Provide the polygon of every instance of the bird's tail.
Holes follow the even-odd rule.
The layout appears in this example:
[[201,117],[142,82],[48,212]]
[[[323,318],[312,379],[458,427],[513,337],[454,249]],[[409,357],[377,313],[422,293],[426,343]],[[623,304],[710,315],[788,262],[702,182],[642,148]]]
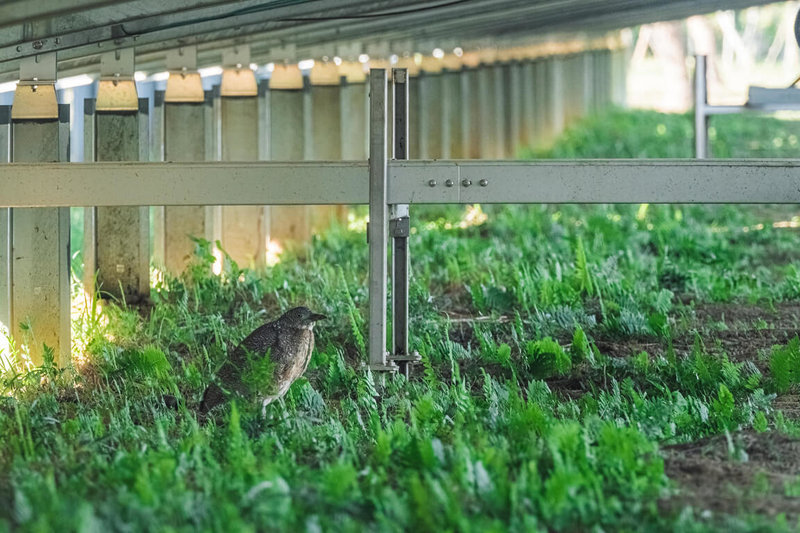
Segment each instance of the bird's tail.
[[199,413],[204,416],[215,407],[223,403],[226,399],[226,394],[219,386],[212,382],[209,385],[205,391],[199,407]]
[[168,394],[164,394],[161,398],[164,405],[169,409],[178,410],[181,402],[178,397]]

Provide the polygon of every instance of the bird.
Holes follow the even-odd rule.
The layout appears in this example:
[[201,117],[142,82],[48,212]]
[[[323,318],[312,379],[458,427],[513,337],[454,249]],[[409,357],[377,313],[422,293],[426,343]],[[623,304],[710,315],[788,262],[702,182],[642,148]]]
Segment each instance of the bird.
[[[327,319],[325,315],[316,313],[304,306],[290,309],[277,319],[259,327],[243,340],[218,370],[215,378],[206,389],[199,407],[199,413],[203,417],[217,407],[227,402],[232,395],[240,396],[249,401],[256,400],[261,402],[263,417],[266,413],[266,406],[285,395],[292,383],[304,373],[309,363],[314,345],[313,329],[317,321]],[[271,369],[271,377],[264,372],[265,367]],[[267,383],[259,382],[259,378],[266,378]]]

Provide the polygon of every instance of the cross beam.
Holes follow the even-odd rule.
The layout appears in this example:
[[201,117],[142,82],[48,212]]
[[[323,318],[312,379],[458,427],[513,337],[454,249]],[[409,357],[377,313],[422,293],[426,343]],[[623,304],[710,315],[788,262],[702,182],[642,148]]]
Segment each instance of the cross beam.
[[[766,160],[651,160],[491,161],[480,160],[387,161],[387,204],[566,203],[800,203],[800,159],[770,159]],[[300,205],[369,204],[369,170],[365,161],[338,162],[208,162],[158,163],[136,162],[60,163],[14,163],[0,165],[0,207],[119,206],[154,205]]]

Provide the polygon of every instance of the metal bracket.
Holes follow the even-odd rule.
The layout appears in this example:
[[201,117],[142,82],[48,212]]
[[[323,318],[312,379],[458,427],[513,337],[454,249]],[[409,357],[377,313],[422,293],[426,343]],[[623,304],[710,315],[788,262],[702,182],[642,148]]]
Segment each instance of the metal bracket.
[[96,106],[97,112],[110,111],[128,111],[133,112],[138,111],[138,96],[134,76],[134,48],[125,48],[101,54],[101,76],[98,87]]
[[410,220],[409,216],[404,216],[396,218],[391,218],[389,222],[390,236],[394,238],[401,238],[408,237],[410,233]]
[[405,354],[393,355],[391,354],[387,355],[387,359],[393,363],[398,362],[412,363],[411,364],[420,362],[422,358],[420,354],[416,351],[409,354]]
[[58,107],[55,90],[56,70],[56,53],[49,53],[23,58],[20,63],[20,81],[16,88],[12,110],[12,120],[25,120],[58,119]]
[[270,48],[269,55],[270,60],[274,62],[280,62],[293,61],[296,59],[297,55],[296,45],[292,44],[287,44],[282,46]]
[[223,70],[221,85],[221,95],[229,97],[258,96],[258,88],[254,73],[250,68],[250,49],[249,45],[238,45],[222,52]]
[[197,46],[187,46],[176,49],[167,52],[166,62],[170,75],[167,81],[165,96],[165,102],[178,103],[202,103],[205,99],[201,77],[197,70]]
[[362,43],[358,42],[353,42],[346,44],[340,44],[336,46],[337,54],[341,59],[356,61],[363,50]]
[[186,46],[176,49],[168,50],[166,56],[166,66],[168,71],[194,71],[197,67],[197,50],[196,46]]
[[393,373],[399,371],[399,367],[393,362],[388,360],[392,357],[387,353],[386,356],[388,362],[386,365],[380,364],[369,364],[362,362],[360,368],[372,370],[374,372],[391,372]]

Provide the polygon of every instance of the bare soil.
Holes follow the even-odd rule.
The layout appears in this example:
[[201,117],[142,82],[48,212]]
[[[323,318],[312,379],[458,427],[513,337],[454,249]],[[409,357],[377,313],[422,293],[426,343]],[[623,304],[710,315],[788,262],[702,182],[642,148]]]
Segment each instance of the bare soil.
[[783,513],[793,524],[800,516],[800,439],[789,437],[775,432],[757,433],[749,430],[731,434],[730,441],[723,435],[687,444],[664,447],[665,469],[668,477],[676,483],[678,490],[675,495],[661,502],[666,510],[676,510],[689,505],[699,512],[709,511],[713,514],[726,515],[744,513],[774,517]]

